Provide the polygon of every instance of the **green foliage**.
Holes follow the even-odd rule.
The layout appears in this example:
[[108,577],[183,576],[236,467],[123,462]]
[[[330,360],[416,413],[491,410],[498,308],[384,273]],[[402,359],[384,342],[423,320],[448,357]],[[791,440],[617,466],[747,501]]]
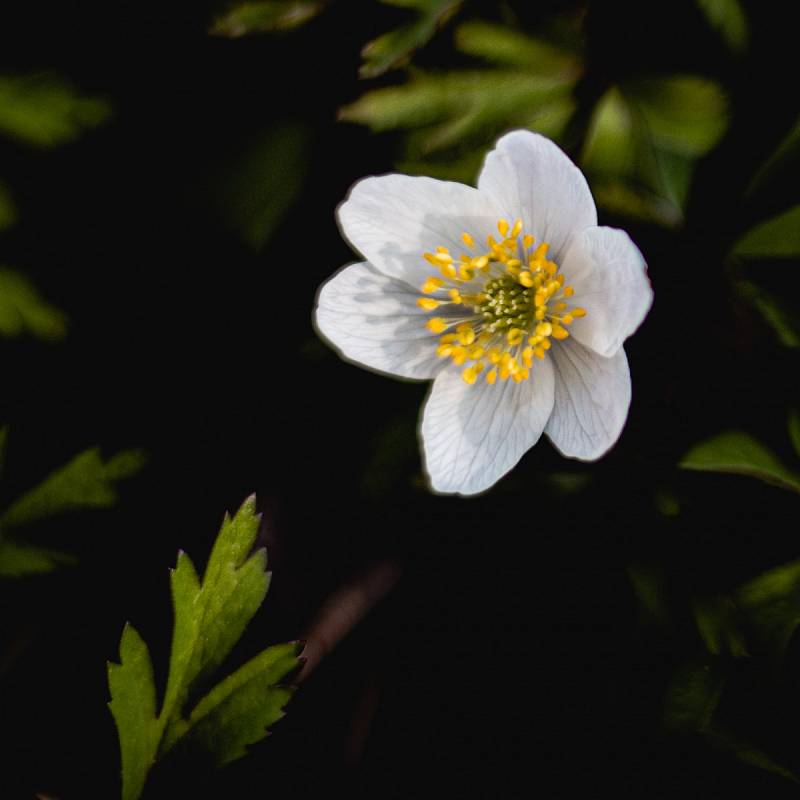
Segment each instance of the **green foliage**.
[[796,205],[788,210],[756,226],[743,235],[735,244],[732,251],[734,255],[745,258],[796,258],[800,256],[800,205]]
[[747,19],[741,3],[737,0],[697,0],[698,5],[712,27],[718,31],[732,52],[740,54],[747,48],[749,35]]
[[715,712],[720,702],[725,681],[723,675],[708,662],[689,664],[677,670],[668,689],[665,704],[664,720],[667,727],[673,730],[703,732],[709,728]]
[[735,290],[742,299],[757,310],[783,346],[790,348],[800,348],[800,320],[792,309],[787,305],[786,301],[754,283],[746,280],[740,280],[735,283]]
[[728,431],[696,445],[683,457],[680,466],[685,469],[736,474],[750,476],[784,489],[800,492],[800,476],[784,466],[774,454],[751,436],[741,431]]
[[18,273],[7,268],[0,268],[0,336],[15,337],[26,331],[38,338],[46,340],[58,340],[65,336],[67,328],[67,318],[62,312],[42,299],[33,285],[24,277]]
[[414,52],[428,42],[439,28],[457,12],[461,5],[461,0],[381,0],[385,3],[415,9],[416,15],[412,21],[369,42],[362,50],[364,61],[359,74],[365,78],[375,77],[406,62]]
[[170,577],[175,618],[167,686],[160,712],[156,713],[155,686],[148,648],[137,632],[126,624],[120,646],[120,664],[109,663],[110,707],[119,733],[122,765],[123,800],[134,800],[140,795],[152,765],[179,744],[206,751],[219,766],[245,755],[249,746],[265,737],[270,726],[283,716],[283,710],[294,689],[280,683],[298,668],[301,645],[295,642],[270,647],[217,684],[196,703],[192,702],[207,679],[219,668],[262,603],[269,585],[265,550],[252,551],[258,531],[259,517],[255,512],[255,497],[248,498],[233,518],[226,515],[201,582],[189,557],[182,552]]
[[798,457],[800,457],[800,410],[793,408],[790,412],[788,422],[788,427],[790,440]]
[[[144,464],[144,456],[140,451],[130,450],[122,451],[104,462],[97,448],[91,448],[81,453],[51,474],[41,483],[18,498],[0,514],[0,576],[15,577],[51,571],[63,565],[74,563],[74,558],[66,554],[20,541],[15,531],[40,520],[78,509],[110,507],[117,501],[115,483],[138,472]],[[3,431],[0,444],[4,444],[5,436]],[[0,457],[3,449],[0,445]]]
[[707,651],[713,655],[729,655],[736,658],[748,655],[744,639],[737,623],[737,609],[732,599],[725,596],[713,597],[694,600],[694,615],[698,630],[704,642]]
[[54,75],[39,74],[22,77],[0,77],[0,131],[27,144],[39,147],[48,148],[76,139],[84,129],[95,127],[105,121],[111,113],[107,103],[100,99],[80,96],[67,82]]
[[294,122],[284,122],[270,129],[252,146],[244,151],[236,163],[227,172],[226,179],[218,194],[219,207],[226,217],[230,226],[248,246],[257,251],[265,245],[277,228],[285,215],[298,200],[307,176],[311,141],[311,132],[307,126]]
[[310,0],[257,0],[253,2],[238,3],[215,20],[210,30],[210,34],[234,38],[252,34],[288,30],[300,27],[321,12],[324,7],[324,2],[314,2]]

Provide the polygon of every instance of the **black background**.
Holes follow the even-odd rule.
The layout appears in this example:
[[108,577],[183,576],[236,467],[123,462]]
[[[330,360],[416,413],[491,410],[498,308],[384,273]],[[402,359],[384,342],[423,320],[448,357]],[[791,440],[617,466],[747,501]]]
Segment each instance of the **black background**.
[[[357,797],[463,797],[592,796],[604,789],[622,797],[714,797],[738,789],[778,798],[797,792],[792,784],[661,729],[663,695],[673,667],[702,646],[689,625],[688,599],[698,590],[720,592],[797,554],[796,499],[746,479],[677,473],[673,466],[693,442],[729,427],[747,427],[789,462],[785,409],[796,392],[797,355],[780,349],[760,321],[734,306],[720,265],[730,240],[794,191],[790,175],[759,209],[740,205],[741,189],[797,116],[792,28],[771,9],[751,7],[752,49],[738,64],[697,21],[694,4],[593,4],[589,17],[590,65],[605,78],[647,71],[699,71],[724,82],[734,111],[730,134],[698,170],[685,230],[678,234],[604,217],[628,228],[649,262],[656,300],[651,315],[627,346],[635,394],[628,424],[615,451],[595,466],[566,462],[543,440],[489,495],[469,500],[430,496],[420,485],[414,423],[427,386],[386,379],[343,363],[316,341],[310,319],[317,286],[353,255],[337,230],[333,210],[357,178],[391,170],[396,141],[336,121],[336,109],[364,91],[357,77],[360,47],[397,19],[396,9],[341,2],[296,34],[229,41],[207,35],[213,4],[43,3],[7,7],[0,33],[0,61],[6,74],[54,69],[87,93],[109,98],[113,119],[74,144],[44,153],[4,140],[0,146],[1,174],[19,199],[21,223],[2,238],[2,261],[25,270],[71,317],[70,337],[59,346],[21,340],[0,343],[2,419],[11,426],[3,499],[10,499],[86,446],[143,447],[151,458],[145,472],[122,487],[122,502],[112,511],[80,514],[41,535],[80,555],[80,565],[55,575],[2,585],[2,640],[15,654],[0,684],[0,721],[10,740],[2,749],[3,798],[48,791],[60,798],[115,797],[118,768],[116,735],[107,708],[105,661],[116,657],[121,625],[130,619],[147,639],[163,678],[170,626],[167,570],[180,546],[202,564],[224,512],[257,491],[274,571],[271,593],[238,652],[243,659],[268,643],[301,636],[330,592],[387,557],[403,567],[400,583],[311,675],[270,737],[247,758],[217,774],[192,761],[154,776],[149,796],[313,796],[342,789]],[[284,120],[300,120],[314,130],[308,179],[297,204],[264,250],[256,255],[222,224],[215,200],[218,178],[246,143]],[[679,623],[667,634],[643,627],[625,566],[643,558],[666,564]],[[748,729],[788,765],[797,766],[796,701],[789,660],[779,705],[749,709]],[[376,448],[400,449],[403,468],[374,489]],[[584,492],[563,498],[546,478],[555,471],[590,476]],[[653,492],[665,486],[680,496],[681,515],[668,519],[654,509]],[[565,5],[553,2],[522,15],[535,33],[538,18]],[[793,285],[784,271],[776,286],[789,297]],[[383,432],[396,425],[392,447]]]

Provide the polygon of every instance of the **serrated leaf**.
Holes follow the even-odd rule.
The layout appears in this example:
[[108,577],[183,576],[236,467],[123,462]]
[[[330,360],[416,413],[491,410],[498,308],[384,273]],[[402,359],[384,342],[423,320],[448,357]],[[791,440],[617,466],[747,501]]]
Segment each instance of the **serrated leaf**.
[[441,26],[457,12],[461,4],[461,0],[417,0],[413,2],[393,3],[391,4],[415,9],[417,13],[415,18],[407,24],[389,32],[367,43],[362,50],[364,62],[359,71],[360,77],[371,78],[380,75],[393,68],[405,63],[412,53],[427,43]]
[[[217,684],[192,709],[191,702],[201,684],[221,665],[264,599],[269,583],[264,549],[253,552],[260,518],[255,512],[255,497],[248,498],[233,518],[226,515],[201,581],[189,557],[181,552],[170,578],[175,616],[168,679],[161,711],[151,714],[152,670],[143,668],[142,642],[138,639],[130,644],[131,660],[140,667],[128,670],[132,677],[125,682],[110,668],[109,677],[114,715],[120,732],[125,800],[136,800],[151,765],[179,744],[201,748],[220,766],[247,754],[247,747],[267,735],[267,729],[280,718],[293,690],[279,683],[298,668],[301,645],[296,642],[269,648]],[[136,699],[136,681],[140,682],[147,714],[137,720],[132,713],[116,713],[114,703],[124,710]],[[125,726],[145,726],[146,733],[138,734],[123,730]],[[155,719],[155,728],[147,720]]]
[[156,694],[152,664],[147,646],[133,626],[125,625],[120,645],[120,664],[108,663],[108,681],[112,700],[108,703],[119,734],[122,766],[122,800],[136,800],[143,790],[147,775],[155,760],[162,727],[156,715]]
[[746,49],[748,42],[748,24],[743,8],[739,0],[697,0],[697,4],[705,15],[710,25],[719,32],[732,52],[739,54]]
[[65,336],[67,319],[63,312],[43,300],[32,283],[19,273],[4,267],[0,267],[0,336],[15,337],[27,332],[41,339],[48,340],[59,340]]
[[98,448],[91,448],[78,455],[65,465],[54,472],[41,483],[18,498],[0,517],[0,530],[17,528],[60,513],[82,508],[100,508],[112,506],[118,498],[113,483],[138,471],[144,465],[144,455],[139,451],[122,451],[107,462],[103,461]]
[[76,559],[69,554],[16,541],[3,534],[0,537],[0,576],[8,578],[26,577],[31,575],[48,573],[65,566],[76,564]]
[[234,6],[226,13],[215,20],[210,30],[210,34],[234,38],[252,34],[288,30],[300,27],[309,21],[323,10],[325,3],[306,0],[263,0],[261,1],[240,3]]
[[742,586],[736,593],[736,601],[740,608],[746,613],[751,624],[763,643],[769,647],[775,659],[780,659],[784,653],[795,630],[800,622],[800,561],[794,561],[765,572]]
[[278,684],[297,668],[301,644],[289,643],[268,648],[217,685],[195,707],[185,725],[190,744],[197,745],[212,754],[218,767],[229,763],[247,754],[247,747],[263,739],[268,733],[268,729],[283,716],[283,709],[293,694],[293,688]]
[[110,114],[110,108],[104,100],[80,96],[71,85],[56,76],[44,74],[21,77],[0,77],[0,131],[28,144],[41,147],[52,147],[72,140],[78,137],[84,129],[95,127],[105,121]]
[[728,431],[694,446],[682,459],[679,465],[684,469],[735,474],[753,477],[778,487],[800,492],[800,476],[786,468],[772,452],[748,434],[740,431]]
[[11,194],[7,187],[2,183],[0,183],[0,231],[12,227],[17,222],[17,211]]
[[800,205],[797,205],[775,217],[759,224],[746,233],[734,245],[732,251],[735,255],[745,258],[796,258],[800,256]]

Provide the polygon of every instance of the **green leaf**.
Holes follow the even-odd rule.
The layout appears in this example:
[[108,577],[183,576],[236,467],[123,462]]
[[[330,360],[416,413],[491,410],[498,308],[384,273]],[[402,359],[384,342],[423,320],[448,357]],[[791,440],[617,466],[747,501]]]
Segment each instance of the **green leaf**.
[[412,53],[428,42],[439,28],[458,11],[462,0],[409,0],[405,2],[394,2],[390,4],[417,9],[416,18],[407,24],[387,33],[368,43],[362,50],[364,62],[358,74],[365,79],[375,77],[406,62]]
[[122,767],[122,800],[135,800],[141,795],[147,775],[155,760],[162,727],[156,715],[156,694],[152,664],[147,646],[135,629],[126,623],[120,645],[120,664],[108,663],[108,681],[112,699],[109,704],[119,735]]
[[739,629],[736,614],[736,608],[733,602],[729,597],[719,596],[708,598],[699,598],[694,600],[693,605],[694,614],[698,629],[709,653],[713,655],[730,655],[736,658],[748,655],[744,639]]
[[62,567],[75,564],[77,560],[71,555],[13,540],[4,535],[0,535],[0,577],[23,577],[51,572]]
[[800,410],[794,408],[790,410],[788,421],[789,436],[795,451],[799,458],[800,456]]
[[65,337],[67,318],[63,313],[43,300],[31,283],[19,273],[0,266],[0,336],[15,337],[26,331],[43,340],[57,340]]
[[704,732],[709,728],[720,701],[725,682],[724,676],[710,663],[692,663],[684,666],[677,670],[672,679],[666,695],[664,713],[664,723],[669,729],[686,732]]
[[91,448],[81,453],[49,476],[40,484],[19,497],[0,517],[0,529],[13,529],[60,513],[83,508],[100,508],[112,506],[118,500],[114,483],[139,471],[144,464],[144,455],[139,451],[123,451],[104,463],[98,448]]
[[747,615],[750,622],[762,641],[772,652],[775,659],[781,659],[795,630],[800,622],[800,561],[794,561],[763,573],[740,588],[736,594],[736,602]]
[[324,2],[315,2],[308,0],[260,0],[262,1],[240,3],[234,6],[226,13],[215,20],[210,30],[210,34],[234,38],[252,34],[288,30],[300,27],[321,12],[324,7]]
[[748,434],[740,431],[728,431],[696,445],[685,455],[679,465],[684,469],[735,474],[750,476],[784,489],[800,492],[800,477],[786,468],[773,453]]
[[783,213],[756,226],[749,231],[735,243],[732,250],[734,254],[744,258],[797,258],[800,254],[800,205],[796,205]]
[[56,76],[44,74],[21,77],[0,77],[0,131],[30,145],[47,148],[68,142],[78,137],[84,129],[95,127],[105,121],[110,114],[110,108],[105,101],[95,98],[82,97],[66,82]]
[[800,321],[794,311],[788,307],[784,300],[779,298],[756,284],[745,280],[735,282],[735,288],[740,297],[756,309],[771,328],[782,345],[791,348],[800,348]]
[[288,121],[273,126],[252,146],[248,148],[228,170],[222,185],[216,193],[218,206],[230,226],[248,246],[257,252],[263,248],[288,212],[300,197],[308,171],[311,141],[311,129],[301,123]]
[[[256,539],[260,518],[255,512],[255,497],[248,498],[234,517],[226,516],[201,581],[188,555],[181,553],[170,577],[175,618],[167,684],[160,713],[151,712],[152,668],[143,668],[142,642],[129,658],[140,666],[129,668],[130,681],[114,682],[110,671],[111,706],[120,735],[123,770],[123,793],[125,800],[136,800],[154,760],[163,757],[178,744],[202,749],[220,766],[247,754],[247,747],[263,738],[280,716],[294,689],[279,683],[298,668],[301,645],[297,642],[270,647],[217,684],[192,708],[192,701],[201,685],[221,666],[264,599],[269,583],[264,549],[251,552]],[[125,710],[141,692],[146,713],[138,720],[129,713],[116,713],[114,704]],[[144,729],[140,734],[129,731],[131,725]],[[120,652],[124,668],[126,654]]]
[[765,752],[744,739],[715,724],[711,729],[704,731],[704,736],[709,743],[716,748],[730,753],[743,763],[753,767],[767,771],[794,782],[798,782],[798,778],[789,770],[781,765]]
[[740,54],[747,48],[748,40],[748,25],[744,10],[739,0],[697,0],[698,5],[706,17],[711,26],[718,31],[732,52]]
[[8,229],[17,223],[17,211],[11,194],[7,187],[2,183],[0,183],[0,230]]

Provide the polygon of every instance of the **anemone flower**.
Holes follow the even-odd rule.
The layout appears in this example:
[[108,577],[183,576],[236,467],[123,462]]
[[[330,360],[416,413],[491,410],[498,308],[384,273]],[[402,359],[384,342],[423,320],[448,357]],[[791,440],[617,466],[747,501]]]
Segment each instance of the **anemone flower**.
[[365,260],[342,268],[320,288],[315,317],[317,329],[346,360],[401,378],[433,381],[422,415],[421,433],[426,471],[434,491],[470,495],[492,487],[544,433],[564,456],[592,462],[607,452],[621,435],[631,401],[631,381],[623,342],[643,322],[653,300],[643,256],[624,231],[598,225],[595,205],[584,175],[552,141],[522,129],[503,136],[487,157],[475,188],[454,182],[392,174],[359,180],[337,211],[342,233]]

